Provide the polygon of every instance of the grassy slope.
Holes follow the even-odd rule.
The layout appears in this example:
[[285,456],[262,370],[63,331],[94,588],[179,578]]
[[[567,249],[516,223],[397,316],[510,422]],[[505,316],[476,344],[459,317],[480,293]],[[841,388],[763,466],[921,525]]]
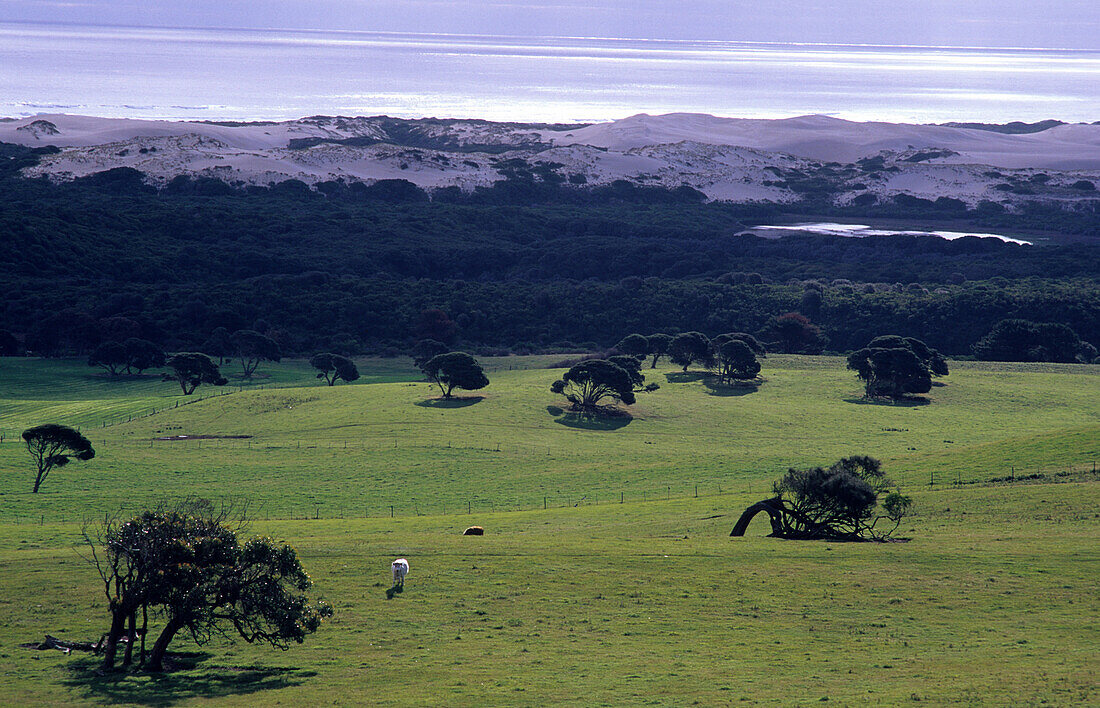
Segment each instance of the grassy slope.
[[[550,370],[506,370],[520,361],[497,362],[483,401],[455,409],[420,405],[432,395],[425,383],[401,383],[252,391],[217,398],[96,431],[97,459],[52,476],[39,495],[28,494],[25,452],[15,443],[0,448],[0,700],[13,704],[100,703],[203,704],[215,699],[251,705],[341,703],[479,705],[753,703],[893,703],[1086,704],[1100,699],[1091,670],[1097,663],[1098,482],[926,489],[930,471],[977,480],[1006,473],[1010,464],[1059,470],[1100,456],[1100,413],[1094,399],[1100,368],[959,364],[926,407],[859,404],[857,383],[835,358],[770,357],[765,363],[766,382],[756,393],[723,397],[700,381],[668,384],[669,369],[655,375],[663,389],[642,397],[629,424],[614,431],[568,427],[548,412]],[[284,655],[243,645],[216,643],[192,658],[195,667],[166,677],[96,678],[79,658],[15,648],[46,633],[92,639],[105,629],[103,602],[92,573],[74,551],[80,525],[66,522],[129,500],[185,494],[249,496],[274,517],[387,512],[392,501],[403,518],[260,521],[256,530],[291,540],[338,615],[318,635]],[[761,537],[768,524],[758,518],[745,540],[726,537],[739,511],[766,492],[769,481],[788,464],[821,463],[850,452],[877,454],[916,497],[918,515],[902,529],[914,541],[890,546],[783,542]],[[5,427],[29,426],[47,405],[71,405],[90,418],[154,395],[170,401],[159,384],[68,384],[79,368],[47,370],[36,389],[8,390],[12,361],[0,359]],[[401,554],[413,562],[408,592],[385,600],[388,561]],[[252,443],[223,440],[149,444],[159,434],[253,434]],[[278,381],[309,381],[307,370],[292,362],[272,368]],[[557,508],[500,514],[500,508],[541,506],[544,493]],[[489,528],[484,539],[457,535],[472,522]],[[26,379],[38,379],[39,363],[14,362]],[[45,400],[53,392],[55,403],[9,406],[12,399]],[[630,502],[659,495],[671,486],[671,501]]]

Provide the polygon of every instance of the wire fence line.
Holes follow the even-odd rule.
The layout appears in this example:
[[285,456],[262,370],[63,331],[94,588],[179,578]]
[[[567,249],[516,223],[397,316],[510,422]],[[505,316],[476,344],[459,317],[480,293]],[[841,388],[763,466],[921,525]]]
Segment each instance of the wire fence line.
[[[275,502],[268,508],[263,500],[250,500],[250,518],[256,521],[365,519],[378,518],[453,517],[458,524],[475,524],[478,516],[501,513],[631,504],[641,504],[725,497],[754,498],[772,493],[771,480],[732,478],[725,481],[681,482],[617,489],[613,486],[584,488],[570,492],[561,491],[514,495],[458,494],[446,497],[438,495],[397,499],[380,495],[378,500],[360,503],[354,499],[342,499],[336,502],[318,500],[295,504]],[[1020,484],[1047,484],[1095,480],[1100,479],[1096,462],[1020,470],[1018,474],[956,482],[952,481],[938,482],[922,489],[959,489],[967,487]],[[16,510],[9,506],[0,510],[0,523],[61,523],[84,522],[105,512],[137,513],[158,501],[155,497],[146,501],[100,509],[85,509],[78,513],[49,513],[38,510]],[[739,515],[744,509],[736,505],[710,518]]]

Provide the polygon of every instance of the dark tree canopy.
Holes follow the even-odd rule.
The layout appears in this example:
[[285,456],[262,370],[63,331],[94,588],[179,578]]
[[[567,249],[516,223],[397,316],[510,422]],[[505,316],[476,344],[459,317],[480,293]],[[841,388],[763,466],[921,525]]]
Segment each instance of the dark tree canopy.
[[[865,456],[853,456],[841,460],[827,468],[790,469],[773,487],[775,497],[751,506],[741,518],[731,535],[743,535],[748,523],[757,512],[764,511],[772,517],[773,535],[802,539],[839,539],[856,540],[889,537],[909,512],[911,500],[897,492],[890,492],[883,501],[882,508],[886,514],[874,517],[879,496],[888,491],[892,483],[885,475],[878,460]],[[896,522],[893,528],[883,533],[875,532],[875,525],[881,517]]]
[[644,359],[644,355],[638,357],[627,355],[612,355],[606,360],[617,365],[627,372],[635,389],[636,393],[641,391],[650,392],[660,389],[657,383],[645,384],[645,375],[641,373],[641,365]]
[[678,335],[671,341],[668,348],[669,358],[673,363],[681,366],[685,372],[692,363],[698,363],[704,366],[709,366],[711,362],[711,351],[710,340],[703,334],[699,332],[686,332]]
[[113,670],[117,648],[125,631],[129,635],[124,666],[129,665],[135,637],[135,619],[140,609],[144,618],[152,611],[164,624],[146,661],[142,637],[142,669],[160,672],[168,645],[180,631],[187,631],[196,643],[203,644],[213,636],[233,632],[249,643],[263,643],[283,650],[317,630],[323,619],[333,614],[330,606],[322,601],[311,601],[307,594],[312,585],[294,550],[269,538],[253,538],[242,543],[224,511],[215,510],[209,502],[194,501],[180,504],[175,509],[147,511],[122,523],[108,519],[95,540],[84,530],[107,595],[112,618],[102,669]]
[[572,367],[557,381],[551,387],[551,391],[565,396],[572,405],[572,409],[590,414],[597,411],[601,401],[608,399],[618,400],[629,405],[635,403],[634,381],[628,371],[608,360],[595,359],[582,362]]
[[197,387],[205,383],[210,385],[223,386],[227,384],[228,380],[220,374],[219,368],[207,355],[199,353],[178,353],[168,358],[165,365],[170,371],[164,375],[164,380],[173,380],[178,382],[185,395],[191,395]]
[[317,378],[324,379],[329,386],[333,386],[338,379],[350,382],[357,380],[360,376],[355,363],[346,357],[337,354],[327,353],[320,353],[310,358],[310,365],[321,372],[317,374]]
[[931,390],[931,374],[927,367],[910,348],[877,349],[865,348],[852,353],[847,357],[847,368],[856,371],[858,378],[865,382],[866,396],[885,396],[893,398],[901,398],[909,394],[925,393]]
[[648,354],[652,356],[652,359],[650,368],[655,368],[661,356],[668,353],[673,337],[667,334],[661,333],[655,333],[647,337],[648,347]]
[[973,350],[977,359],[990,361],[1073,362],[1077,361],[1082,351],[1082,343],[1076,332],[1064,324],[1052,323],[1038,323],[1021,319],[1007,319],[997,323],[990,332],[974,345]]
[[254,330],[238,330],[231,335],[231,339],[235,348],[235,355],[240,360],[242,367],[242,375],[246,378],[250,378],[256,370],[261,361],[280,361],[282,355],[281,350],[277,342],[271,338]]
[[421,339],[416,342],[412,349],[411,354],[415,365],[422,371],[424,371],[426,363],[433,358],[441,354],[447,353],[450,349],[447,345],[439,341],[432,339]]
[[455,324],[443,310],[436,308],[421,311],[417,324],[417,332],[422,339],[432,339],[443,342],[450,342],[454,339],[457,328]]
[[129,338],[123,344],[125,351],[127,372],[141,374],[145,369],[164,367],[166,359],[166,353],[154,343],[140,338]]
[[100,366],[113,376],[118,376],[126,366],[128,359],[126,349],[124,345],[114,341],[107,341],[97,346],[89,356],[88,361],[88,366]]
[[744,341],[737,339],[728,339],[717,346],[714,355],[715,366],[719,379],[727,383],[737,380],[745,380],[755,378],[761,368],[754,351]]
[[202,352],[212,357],[216,357],[220,363],[225,363],[226,360],[234,356],[235,348],[229,331],[225,326],[220,326],[213,329],[211,333],[201,347]]
[[0,356],[19,356],[23,354],[23,349],[18,339],[9,331],[5,329],[0,329]]
[[36,475],[32,491],[36,493],[53,468],[66,466],[72,460],[85,461],[91,459],[96,455],[90,441],[75,429],[59,424],[44,424],[25,430],[21,436],[36,465]]
[[924,364],[931,375],[937,377],[949,375],[948,366],[943,356],[936,350],[929,347],[921,340],[910,337],[903,337],[896,335],[883,335],[873,338],[866,348],[871,349],[910,349]]
[[424,370],[429,379],[439,386],[444,398],[451,398],[453,389],[476,390],[486,387],[490,383],[481,366],[473,356],[463,352],[451,352],[435,356],[425,364]]
[[789,312],[775,318],[765,330],[765,336],[772,338],[780,352],[798,354],[821,354],[827,342],[827,338],[823,335],[819,327],[810,322],[808,318],[798,312]]
[[635,333],[625,337],[615,345],[615,349],[623,354],[636,357],[646,357],[650,352],[650,347],[648,338],[642,335]]
[[744,343],[759,357],[766,357],[766,348],[757,338],[750,334],[743,332],[733,332],[719,335],[712,340],[712,346],[717,347],[729,340],[738,340]]

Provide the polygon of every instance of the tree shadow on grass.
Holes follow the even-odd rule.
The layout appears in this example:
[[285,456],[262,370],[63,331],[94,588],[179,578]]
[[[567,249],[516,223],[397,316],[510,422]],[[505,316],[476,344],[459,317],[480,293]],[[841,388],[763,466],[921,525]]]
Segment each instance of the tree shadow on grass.
[[572,411],[568,411],[556,406],[551,405],[547,407],[548,413],[556,418],[554,422],[568,427],[598,431],[610,431],[622,428],[629,424],[633,419],[629,413],[613,406],[603,406],[597,413],[588,414]]
[[97,657],[83,657],[74,661],[69,667],[70,675],[63,683],[82,692],[83,698],[91,702],[151,706],[169,706],[194,699],[226,698],[299,685],[317,673],[292,667],[246,666],[199,666],[211,655],[199,652],[184,652],[167,655],[165,659],[166,673],[97,673],[100,661]]
[[721,382],[717,377],[711,376],[704,379],[704,384],[709,395],[721,397],[727,397],[742,396],[757,392],[763,380],[758,378],[754,379],[727,383]]
[[933,381],[932,384],[933,387],[945,387],[948,385],[944,382],[940,381]]
[[872,405],[892,407],[917,407],[927,405],[931,403],[929,399],[921,397],[905,397],[897,399],[893,399],[886,397],[876,397],[872,398],[864,397],[849,397],[842,400],[850,403],[862,405]]
[[484,400],[485,396],[471,396],[473,397],[452,398],[448,399],[444,398],[436,398],[423,400],[415,403],[416,406],[440,409],[450,409],[468,407],[476,404]]
[[705,372],[692,371],[684,372],[679,372],[665,373],[666,380],[670,383],[687,383],[697,381],[704,379],[707,375]]

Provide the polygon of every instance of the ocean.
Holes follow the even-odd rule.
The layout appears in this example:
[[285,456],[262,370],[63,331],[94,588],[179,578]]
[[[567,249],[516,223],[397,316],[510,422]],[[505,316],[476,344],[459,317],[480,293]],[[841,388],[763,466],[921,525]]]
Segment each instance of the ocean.
[[1071,122],[1100,120],[1100,52],[1087,50],[966,48],[416,34],[325,31],[283,31],[117,27],[0,23],[0,116],[21,117],[42,113],[196,120],[280,120],[312,115],[374,115],[479,118],[501,121],[588,122],[615,119],[639,113],[700,112],[729,117],[777,118],[824,113],[846,119],[925,123],[955,121],[1008,122],[1054,118]]

